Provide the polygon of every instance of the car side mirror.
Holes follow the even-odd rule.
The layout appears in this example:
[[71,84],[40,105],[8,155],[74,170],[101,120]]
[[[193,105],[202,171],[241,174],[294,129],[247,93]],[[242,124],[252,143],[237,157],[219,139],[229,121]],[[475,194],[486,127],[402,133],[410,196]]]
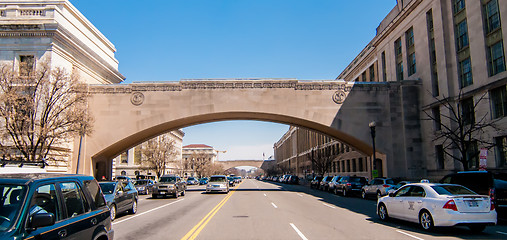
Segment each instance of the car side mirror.
[[41,227],[50,226],[55,224],[55,217],[53,213],[36,213],[30,217],[30,220],[28,225],[31,231]]
[[389,197],[394,197],[395,196],[395,192],[392,188],[391,190],[388,190],[388,193]]

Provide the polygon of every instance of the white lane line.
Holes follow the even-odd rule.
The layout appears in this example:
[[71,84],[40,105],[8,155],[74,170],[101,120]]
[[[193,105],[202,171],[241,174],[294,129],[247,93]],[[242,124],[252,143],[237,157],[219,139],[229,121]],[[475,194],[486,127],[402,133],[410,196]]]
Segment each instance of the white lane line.
[[403,232],[399,230],[396,231],[400,233],[419,240],[425,240],[422,238],[420,238],[410,234]]
[[272,204],[274,208],[278,208],[277,205],[274,204],[274,203],[270,203]]
[[138,217],[145,214],[159,209],[176,203],[184,200],[185,199],[181,199],[176,201],[157,207],[152,209],[145,212],[140,213],[128,218],[121,220],[122,221],[113,222],[113,225],[118,224],[131,219],[137,217]]
[[264,194],[265,197],[268,197],[266,196],[268,195]]
[[299,193],[297,193],[298,196],[303,197],[303,195]]
[[507,233],[498,231],[495,231],[500,234],[507,235]]
[[306,240],[308,240],[296,226],[292,223],[290,223],[291,226],[301,238],[301,239]]
[[324,205],[331,208],[335,209],[336,207],[325,203],[321,203]]

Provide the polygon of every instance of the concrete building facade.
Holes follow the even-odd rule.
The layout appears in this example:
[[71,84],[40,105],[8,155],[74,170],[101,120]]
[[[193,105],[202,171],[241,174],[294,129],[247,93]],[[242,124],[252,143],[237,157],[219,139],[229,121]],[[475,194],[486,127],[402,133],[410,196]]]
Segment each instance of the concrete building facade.
[[[486,123],[494,122],[501,130],[486,127],[479,140],[470,143],[476,151],[470,152],[476,157],[469,165],[470,169],[478,169],[478,150],[487,146],[483,142],[496,143],[494,147],[489,146],[487,150],[487,170],[507,171],[507,117],[507,97],[506,93],[507,73],[505,63],[507,31],[501,27],[507,25],[507,5],[501,0],[404,0],[398,0],[397,4],[376,29],[376,35],[369,43],[337,78],[352,82],[401,82],[414,79],[422,84],[420,95],[421,104],[420,110],[421,139],[422,153],[424,157],[424,168],[429,178],[438,179],[447,173],[462,170],[463,166],[450,156],[461,157],[460,153],[456,150],[446,148],[447,143],[438,138],[447,127],[454,127],[455,123],[444,116],[450,116],[451,110],[441,102],[449,101],[460,110],[461,116]],[[443,152],[451,152],[449,156]],[[382,141],[381,135],[378,140]]]
[[184,169],[181,176],[186,177],[193,177],[197,176],[194,167],[195,162],[205,161],[211,164],[215,163],[218,158],[218,152],[211,146],[203,144],[191,144],[189,145],[183,146],[182,151],[182,157],[183,161]]

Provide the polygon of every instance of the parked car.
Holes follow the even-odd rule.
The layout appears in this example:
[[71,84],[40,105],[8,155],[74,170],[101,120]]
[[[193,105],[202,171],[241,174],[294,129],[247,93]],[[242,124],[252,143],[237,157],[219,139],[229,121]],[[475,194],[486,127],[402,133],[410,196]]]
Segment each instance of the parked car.
[[43,173],[32,173],[28,174],[0,174],[0,192],[2,196],[0,200],[0,239],[61,239],[61,233],[65,232],[67,239],[113,239],[114,233],[111,222],[110,213],[102,192],[96,180],[92,176]]
[[199,181],[194,177],[188,177],[186,181],[187,184],[190,185],[198,185],[199,183]]
[[392,189],[393,191],[395,188],[395,184],[393,179],[389,178],[376,178],[372,180],[362,188],[361,195],[363,199],[367,198],[368,196],[372,196],[372,195],[377,197],[377,199],[388,194],[388,191]]
[[495,208],[500,219],[507,219],[507,174],[503,173],[495,173],[487,171],[469,171],[465,172],[460,172],[448,175],[444,177],[440,180],[440,183],[445,183],[458,184],[466,187],[482,195],[487,195],[491,198],[494,203]]
[[368,180],[364,177],[356,176],[343,176],[339,181],[337,185],[336,184],[335,193],[341,192],[340,193],[344,196],[348,196],[352,194],[360,194],[362,190],[363,186],[365,186]]
[[395,189],[398,189],[407,184],[412,183],[416,183],[412,181],[402,181],[398,182],[395,186]]
[[155,184],[153,180],[149,179],[143,179],[139,180],[136,180],[134,184],[135,187],[139,194],[142,194],[147,195],[152,193],[154,184]]
[[312,188],[316,188],[317,190],[320,186],[320,182],[322,181],[323,177],[321,176],[315,176],[311,182],[310,183],[310,187]]
[[471,190],[460,185],[452,184],[424,183],[407,184],[388,196],[378,199],[377,206],[377,213],[381,220],[385,220],[390,217],[409,221],[419,223],[423,229],[429,230],[437,226],[447,226],[464,225],[469,227],[472,231],[479,232],[483,231],[487,225],[495,225],[497,222],[497,214],[489,196],[479,195]]
[[99,184],[105,196],[106,201],[111,213],[110,216],[111,220],[115,219],[118,213],[128,212],[134,215],[137,211],[138,193],[135,187],[131,181],[109,181],[107,182],[100,182]]
[[176,198],[178,198],[178,196],[184,196],[185,194],[186,186],[185,181],[182,181],[182,180],[179,176],[175,175],[164,175],[160,177],[158,182],[154,185],[152,194],[152,198],[158,198],[158,196],[166,196],[171,195]]
[[336,176],[332,178],[328,185],[329,186],[328,189],[330,192],[335,192],[333,193],[337,194],[336,191],[336,184],[337,186],[339,179],[340,181],[341,176]]
[[299,184],[299,177],[295,175],[289,175],[286,183],[291,184]]
[[208,183],[206,187],[206,193],[217,192],[223,192],[228,193],[229,191],[229,186],[230,180],[224,175],[215,175],[211,176]]
[[331,180],[332,180],[334,176],[328,176],[324,177],[320,183],[319,189],[324,191],[328,191],[329,187],[329,182],[331,182]]
[[235,183],[241,183],[242,181],[242,177],[238,176],[236,176],[234,177]]
[[206,185],[208,182],[208,178],[204,177],[203,179],[202,177],[199,181],[199,185]]

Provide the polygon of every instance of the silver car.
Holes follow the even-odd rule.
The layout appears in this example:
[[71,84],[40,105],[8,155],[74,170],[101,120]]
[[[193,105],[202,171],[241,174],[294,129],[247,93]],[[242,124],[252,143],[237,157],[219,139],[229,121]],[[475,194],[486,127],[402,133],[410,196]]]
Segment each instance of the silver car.
[[206,186],[206,193],[215,192],[223,192],[228,193],[229,191],[229,181],[226,175],[214,175],[212,176],[211,176],[207,185]]

